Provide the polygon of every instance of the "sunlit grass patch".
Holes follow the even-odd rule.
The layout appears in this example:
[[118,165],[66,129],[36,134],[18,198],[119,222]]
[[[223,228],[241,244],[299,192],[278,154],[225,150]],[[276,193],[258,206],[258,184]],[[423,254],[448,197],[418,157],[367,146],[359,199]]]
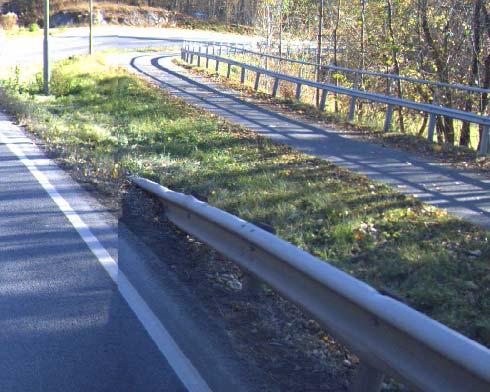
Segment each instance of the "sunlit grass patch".
[[41,137],[68,162],[91,177],[121,178],[129,171],[155,180],[174,190],[192,194],[214,205],[251,221],[273,227],[278,235],[378,288],[394,294],[416,308],[489,346],[490,292],[490,248],[486,231],[448,216],[443,210],[424,205],[413,198],[401,195],[386,187],[324,161],[295,151],[285,145],[273,143],[253,133],[231,125],[211,115],[190,106],[122,69],[108,67],[101,56],[72,58],[58,63],[53,72],[52,95],[47,98],[41,96],[39,82],[6,83],[1,99],[30,129]]

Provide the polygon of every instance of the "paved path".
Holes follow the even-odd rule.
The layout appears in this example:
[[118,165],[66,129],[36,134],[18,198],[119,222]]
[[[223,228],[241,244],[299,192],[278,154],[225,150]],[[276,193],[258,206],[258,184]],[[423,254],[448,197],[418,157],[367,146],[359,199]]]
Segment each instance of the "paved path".
[[171,62],[171,56],[167,54],[153,55],[134,56],[130,62],[133,69],[156,81],[173,94],[203,108],[244,126],[272,139],[287,143],[304,152],[318,156],[341,166],[364,174],[375,180],[389,184],[402,193],[414,195],[425,202],[447,209],[450,213],[490,229],[490,180],[478,173],[449,167],[437,162],[432,162],[405,152],[383,147],[379,145],[355,139],[332,130],[323,128],[302,122],[242,100],[239,93],[215,84],[187,72]]

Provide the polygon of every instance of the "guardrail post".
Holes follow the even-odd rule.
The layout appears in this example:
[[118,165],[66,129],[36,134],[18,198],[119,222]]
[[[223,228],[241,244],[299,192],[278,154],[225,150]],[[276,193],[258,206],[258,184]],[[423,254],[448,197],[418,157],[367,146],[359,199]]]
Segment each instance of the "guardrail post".
[[324,89],[323,88],[319,105],[319,109],[323,111],[325,108],[325,107],[328,91]]
[[[355,110],[356,102],[356,98],[354,97],[352,97],[350,103],[348,117],[349,121],[353,121],[354,119]],[[357,74],[356,73],[354,85],[354,89],[358,89],[359,85],[359,75]]]
[[243,84],[245,80],[245,71],[246,71],[244,67],[241,68],[240,83],[242,83]]
[[208,58],[209,50],[209,46],[207,46],[206,49],[206,68],[208,68],[209,64],[209,56]]
[[215,72],[218,73],[219,69],[219,61],[217,60],[216,59]]
[[274,80],[274,82],[272,92],[272,96],[275,97],[277,96],[277,93],[279,85],[279,78],[276,77]]
[[300,100],[302,84],[300,83],[298,83],[296,89],[295,98],[298,102]]
[[192,54],[191,52],[190,63],[191,64],[193,64],[194,56],[193,52]]
[[348,392],[379,392],[381,388],[384,376],[378,369],[374,368],[364,361],[361,361],[358,367],[357,372],[351,385]]
[[354,119],[355,110],[356,102],[356,98],[352,96],[350,104],[349,109],[348,117],[349,121],[353,121]]
[[254,90],[257,91],[259,86],[260,76],[261,75],[258,71],[256,74],[256,75],[254,87]]
[[229,78],[230,78],[231,72],[231,65],[229,62],[227,65],[227,73],[226,77]]
[[433,142],[434,137],[434,133],[436,121],[436,116],[434,113],[430,113],[429,115],[428,134],[428,140],[432,142]]
[[488,126],[483,126],[482,133],[482,138],[480,144],[480,148],[479,153],[482,155],[487,155],[489,150],[490,135],[490,127]]
[[384,125],[383,131],[386,132],[387,132],[390,130],[391,124],[392,115],[393,111],[393,107],[392,105],[388,105],[387,107]]

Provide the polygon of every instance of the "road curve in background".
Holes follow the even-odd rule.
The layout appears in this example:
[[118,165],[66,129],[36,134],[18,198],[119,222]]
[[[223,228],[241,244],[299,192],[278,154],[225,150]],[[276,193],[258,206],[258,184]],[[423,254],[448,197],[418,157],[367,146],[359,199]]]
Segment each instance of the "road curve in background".
[[[149,47],[159,47],[180,45],[185,40],[236,42],[242,43],[257,40],[253,37],[249,38],[234,34],[195,30],[190,30],[175,28],[145,28],[110,26],[94,28],[94,50],[117,49],[133,49]],[[42,63],[43,49],[43,39],[41,34],[37,36],[23,36],[12,38],[5,38],[0,40],[0,68],[7,69],[16,65],[23,67]],[[53,61],[68,57],[72,55],[88,53],[88,28],[70,28],[63,32],[50,37],[50,55]]]

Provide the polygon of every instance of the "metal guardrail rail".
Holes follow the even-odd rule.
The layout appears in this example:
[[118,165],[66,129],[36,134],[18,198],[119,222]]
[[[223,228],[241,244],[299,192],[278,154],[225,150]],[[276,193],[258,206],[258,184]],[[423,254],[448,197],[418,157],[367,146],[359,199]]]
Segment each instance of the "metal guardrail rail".
[[418,390],[426,391],[455,392],[467,391],[478,392],[490,392],[490,350],[388,296],[384,296],[373,288],[268,232],[252,224],[189,196],[174,192],[152,181],[138,177],[131,177],[132,182],[160,199],[165,208],[166,215],[176,226],[207,244],[229,258],[311,314],[331,335],[351,349],[361,359],[358,373],[351,385],[351,392],[368,392],[379,391],[384,375],[389,375]]
[[189,44],[200,44],[204,46],[217,47],[223,47],[227,49],[226,54],[246,53],[283,62],[288,62],[311,66],[316,68],[320,66],[320,68],[333,71],[339,71],[368,76],[374,76],[387,79],[407,81],[413,83],[459,90],[483,94],[490,94],[490,89],[454,83],[448,83],[416,78],[407,76],[366,70],[367,69],[357,69],[327,64],[319,64],[314,62],[279,56],[255,51],[250,49],[246,49],[244,44],[239,44],[219,42],[189,41],[185,40],[183,45],[190,49]]
[[436,116],[443,116],[481,125],[483,127],[482,138],[480,145],[480,154],[487,154],[489,149],[490,116],[477,115],[473,113],[432,104],[416,102],[387,95],[365,91],[354,88],[349,88],[327,83],[322,83],[285,74],[248,64],[214,54],[198,51],[183,47],[181,51],[181,59],[192,64],[195,56],[197,60],[197,65],[201,67],[201,58],[206,58],[206,67],[208,67],[210,58],[216,62],[215,70],[219,70],[219,63],[228,64],[227,77],[230,77],[231,65],[241,68],[240,82],[244,83],[246,70],[256,73],[254,89],[258,89],[261,74],[274,78],[274,82],[271,94],[276,97],[280,80],[296,84],[295,99],[300,100],[302,86],[308,86],[322,90],[319,108],[324,111],[328,92],[350,96],[351,100],[349,108],[349,120],[353,120],[357,98],[387,105],[384,126],[384,131],[389,131],[394,107],[402,107],[429,114],[428,139],[433,141],[436,121]]

